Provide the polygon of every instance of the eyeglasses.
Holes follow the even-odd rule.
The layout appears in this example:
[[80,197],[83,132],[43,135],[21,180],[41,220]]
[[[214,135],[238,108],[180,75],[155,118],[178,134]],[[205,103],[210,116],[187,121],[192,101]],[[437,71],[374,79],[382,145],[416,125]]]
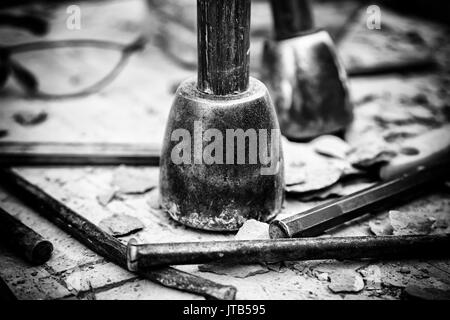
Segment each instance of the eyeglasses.
[[145,47],[146,41],[142,36],[127,45],[111,41],[89,40],[71,40],[36,42],[7,46],[0,46],[0,90],[4,88],[9,78],[14,78],[19,86],[30,96],[34,98],[54,99],[84,96],[99,91],[112,82],[123,69],[130,56]]

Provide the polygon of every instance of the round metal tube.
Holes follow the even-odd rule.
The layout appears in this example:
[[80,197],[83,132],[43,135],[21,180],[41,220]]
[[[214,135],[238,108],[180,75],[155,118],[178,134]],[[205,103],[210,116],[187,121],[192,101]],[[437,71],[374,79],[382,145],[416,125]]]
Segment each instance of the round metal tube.
[[261,262],[270,262],[327,259],[353,259],[366,258],[389,259],[429,257],[435,257],[449,255],[450,235],[417,236],[348,237],[342,238],[310,238],[267,240],[234,241],[200,242],[178,243],[144,244],[138,245],[132,240],[128,246],[128,266],[134,271],[152,267],[158,267],[170,265],[193,264],[199,264],[217,262],[227,264],[247,264]]
[[51,242],[45,239],[40,235],[4,210],[0,208],[0,235],[2,242],[4,242],[19,254],[25,258],[31,263],[35,265],[39,265],[44,263],[50,259],[53,251],[53,246]]

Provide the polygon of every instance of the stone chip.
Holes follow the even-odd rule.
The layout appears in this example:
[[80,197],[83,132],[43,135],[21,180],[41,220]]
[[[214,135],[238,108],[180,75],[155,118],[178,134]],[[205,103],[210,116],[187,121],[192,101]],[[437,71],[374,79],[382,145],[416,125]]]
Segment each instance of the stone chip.
[[112,216],[104,219],[99,222],[99,227],[115,237],[119,237],[126,236],[141,230],[145,227],[143,224],[138,218],[123,214],[115,214]]
[[364,288],[364,282],[361,276],[356,272],[352,270],[343,270],[343,271],[331,273],[330,276],[330,283],[327,287],[334,293],[356,293],[362,291]]

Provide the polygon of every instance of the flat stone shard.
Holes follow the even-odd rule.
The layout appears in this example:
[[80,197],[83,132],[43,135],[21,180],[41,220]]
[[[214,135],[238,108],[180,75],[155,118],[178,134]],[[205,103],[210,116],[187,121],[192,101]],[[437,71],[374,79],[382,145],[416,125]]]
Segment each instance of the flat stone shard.
[[369,221],[369,229],[374,235],[379,236],[388,235],[392,235],[393,233],[393,229],[389,221],[387,220],[377,220],[373,221]]
[[408,285],[404,291],[405,296],[410,299],[425,300],[450,300],[450,290],[444,290],[436,288],[428,287],[422,287],[414,285]]
[[235,236],[235,240],[263,240],[270,239],[269,234],[269,224],[252,219],[249,219],[244,223]]
[[343,175],[344,167],[339,164],[337,160],[327,158],[316,153],[312,148],[311,144],[290,142],[286,139],[282,139],[285,162],[286,191],[292,193],[301,193],[315,191],[324,189],[336,183]]
[[14,120],[19,124],[25,126],[31,126],[39,124],[43,122],[48,118],[48,114],[44,111],[19,111],[13,115]]
[[280,262],[276,263],[270,263],[266,264],[266,267],[271,271],[277,272],[279,273],[283,273],[287,271],[287,270],[288,269],[284,268],[284,264],[283,262]]
[[112,183],[117,189],[117,193],[130,194],[141,194],[151,190],[157,186],[157,179],[153,178],[138,171],[134,170],[124,167],[119,167],[114,173]]
[[369,169],[373,167],[381,164],[386,163],[393,159],[397,154],[394,150],[390,149],[390,147],[385,144],[373,144],[367,144],[361,145],[355,148],[350,154],[348,159],[353,166],[360,168]]
[[100,205],[105,206],[109,204],[114,198],[116,194],[116,190],[112,189],[110,189],[99,195],[98,194],[96,198]]
[[429,234],[432,230],[432,226],[435,222],[435,220],[431,219],[420,212],[404,212],[393,210],[389,212],[389,219],[392,226],[394,235],[408,235],[425,234]]
[[382,273],[380,267],[376,265],[370,265],[368,266],[358,270],[361,275],[363,276],[365,284],[365,289],[368,290],[380,290],[382,287],[382,283],[381,279],[382,277]]
[[115,237],[119,237],[126,236],[141,230],[145,227],[141,221],[137,218],[128,215],[122,214],[115,214],[112,216],[107,218],[100,221],[99,227]]
[[329,279],[329,275],[328,273],[316,272],[315,275],[318,280],[323,281],[328,281]]
[[338,183],[322,190],[302,194],[299,198],[303,201],[305,201],[324,200],[330,198],[337,197],[341,196],[342,192],[343,189],[342,184]]
[[238,278],[245,278],[253,276],[259,274],[263,274],[271,271],[265,266],[257,264],[247,265],[231,265],[209,264],[205,265],[199,265],[198,267],[199,271],[204,272],[208,272],[217,274],[222,275],[226,275]]
[[351,146],[346,142],[340,138],[332,135],[325,135],[315,139],[311,142],[314,149],[317,153],[334,158],[345,159],[347,155],[351,150]]
[[330,283],[327,287],[334,293],[356,293],[362,291],[364,288],[364,282],[361,276],[356,272],[352,270],[343,270],[345,271],[335,272],[330,274]]
[[318,160],[317,164],[306,166],[300,170],[304,170],[304,174],[305,178],[303,183],[286,186],[285,191],[292,193],[302,193],[321,190],[333,185],[338,182],[342,175],[343,171],[342,169],[332,163],[331,161],[323,160],[322,161]]
[[157,187],[149,192],[147,199],[147,203],[150,208],[156,210],[162,209],[161,208],[161,207],[159,199],[159,190]]
[[300,184],[305,182],[306,176],[305,170],[301,169],[306,165],[302,162],[298,162],[296,163],[290,163],[286,166],[285,171],[285,182],[287,186],[290,186]]

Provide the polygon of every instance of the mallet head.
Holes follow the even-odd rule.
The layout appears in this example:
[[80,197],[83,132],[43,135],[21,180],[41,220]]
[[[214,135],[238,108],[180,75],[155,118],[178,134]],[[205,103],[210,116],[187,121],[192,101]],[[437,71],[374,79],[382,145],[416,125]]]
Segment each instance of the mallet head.
[[264,47],[261,74],[261,78],[268,88],[275,105],[283,135],[292,140],[308,140],[323,134],[329,134],[342,132],[352,120],[352,105],[350,99],[346,73],[336,53],[336,49],[330,36],[326,31],[313,29],[310,8],[304,0],[272,0],[276,28],[275,32],[276,36],[274,40],[267,40]]
[[160,165],[160,186],[162,206],[173,219],[194,228],[216,231],[236,231],[247,219],[270,220],[280,211],[284,197],[284,169],[279,126],[275,110],[266,88],[260,81],[249,77],[249,52],[250,0],[226,0],[220,1],[198,0],[199,70],[197,79],[187,80],[178,88],[167,123]]

